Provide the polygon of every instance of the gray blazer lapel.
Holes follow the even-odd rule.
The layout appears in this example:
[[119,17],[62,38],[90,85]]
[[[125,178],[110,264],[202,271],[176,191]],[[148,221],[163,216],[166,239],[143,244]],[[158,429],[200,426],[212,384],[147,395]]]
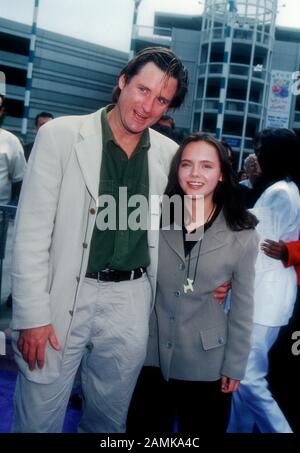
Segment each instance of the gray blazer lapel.
[[88,115],[80,131],[81,140],[75,145],[78,161],[87,187],[91,195],[94,199],[96,201],[98,197],[99,189],[100,169],[102,154],[102,141],[101,118],[102,109],[89,116]]
[[183,235],[182,230],[175,230],[173,229],[173,225],[170,225],[172,229],[168,230],[161,230],[161,234],[164,238],[168,244],[182,260],[184,263],[185,261],[185,255],[183,241]]
[[[222,210],[213,224],[206,232],[204,236],[202,241],[200,255],[204,255],[220,248],[226,245],[229,239],[228,230]],[[185,256],[182,232],[182,230],[174,230],[172,225],[172,229],[168,230],[161,230],[161,233],[165,239],[168,244],[183,261],[185,261]],[[199,245],[196,243],[191,252],[191,259],[195,259],[198,254],[198,249]]]
[[[209,229],[205,233],[203,237],[203,232],[204,231],[199,231],[199,235],[203,238],[200,248],[200,255],[204,255],[211,252],[223,247],[227,244],[228,240],[228,228],[226,225],[225,219],[222,210]],[[195,244],[191,251],[191,258],[192,260],[197,258],[199,251],[199,243]],[[197,237],[195,234],[195,241]]]
[[226,245],[229,239],[228,229],[222,210],[210,228],[206,231],[203,240],[200,254],[203,255],[209,253],[222,247]]

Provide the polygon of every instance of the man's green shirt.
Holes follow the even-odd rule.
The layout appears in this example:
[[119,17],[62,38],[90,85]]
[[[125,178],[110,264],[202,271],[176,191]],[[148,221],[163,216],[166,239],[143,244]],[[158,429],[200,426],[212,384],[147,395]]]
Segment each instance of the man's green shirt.
[[[129,159],[126,154],[116,142],[108,122],[107,115],[109,111],[109,107],[103,110],[101,118],[103,139],[103,150],[100,174],[99,196],[108,195],[113,196],[116,208],[113,213],[107,209],[108,204],[98,208],[98,215],[92,237],[87,272],[96,272],[107,268],[118,270],[129,270],[148,266],[150,262],[147,237],[147,229],[132,230],[128,228],[124,229],[119,228],[120,224],[126,224],[131,213],[137,209],[140,205],[128,208],[127,204],[119,200],[119,188],[127,188],[127,203],[132,195],[142,195],[148,202],[149,185],[148,162],[148,150],[150,146],[149,130],[145,130],[139,143]],[[115,214],[116,229],[103,229],[103,224],[111,222]],[[147,220],[143,218],[143,223]]]

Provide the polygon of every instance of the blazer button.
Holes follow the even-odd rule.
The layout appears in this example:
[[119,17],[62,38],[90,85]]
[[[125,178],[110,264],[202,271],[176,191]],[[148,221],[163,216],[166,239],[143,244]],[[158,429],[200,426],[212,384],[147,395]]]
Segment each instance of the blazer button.
[[179,266],[180,271],[181,270],[185,270],[185,264],[181,263]]
[[93,208],[90,209],[90,214],[94,215],[96,212],[97,211]]
[[73,316],[73,310],[69,310],[70,317],[71,316]]
[[169,350],[172,346],[172,343],[171,342],[167,342],[166,346]]
[[219,338],[218,336],[218,343],[220,344],[224,344],[224,337],[220,336]]
[[80,277],[78,276],[76,276],[76,281],[79,282],[80,281]]
[[88,245],[85,241],[82,245],[84,249],[85,247],[85,250],[88,246]]
[[179,297],[181,294],[182,293],[178,290],[174,292],[174,295],[177,297]]

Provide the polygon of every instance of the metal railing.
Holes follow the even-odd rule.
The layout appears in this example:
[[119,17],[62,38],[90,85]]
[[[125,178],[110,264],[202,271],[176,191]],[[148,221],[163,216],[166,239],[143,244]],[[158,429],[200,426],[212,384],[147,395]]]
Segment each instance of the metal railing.
[[[233,31],[233,37],[234,41],[243,41],[252,42],[253,38],[254,38],[257,44],[261,44],[265,46],[269,45],[271,38],[270,32],[264,32],[260,30],[256,30],[237,27]],[[226,27],[224,26],[222,27],[215,27],[211,30],[204,30],[201,32],[202,42],[207,42],[211,40],[224,40],[226,37]]]

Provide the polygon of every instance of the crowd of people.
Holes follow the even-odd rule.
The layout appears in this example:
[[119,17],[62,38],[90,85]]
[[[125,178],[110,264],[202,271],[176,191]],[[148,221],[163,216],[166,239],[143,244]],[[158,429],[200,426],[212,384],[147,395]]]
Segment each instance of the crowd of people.
[[[80,371],[82,411],[78,432],[111,433],[173,433],[212,433],[239,432],[290,433],[297,429],[294,417],[277,399],[278,386],[272,394],[270,372],[281,359],[279,353],[269,360],[269,352],[278,339],[291,347],[290,338],[280,336],[292,318],[299,281],[300,186],[299,163],[300,139],[289,129],[264,129],[254,139],[254,152],[245,159],[244,167],[247,178],[239,183],[230,146],[204,131],[185,135],[178,132],[169,111],[183,105],[188,89],[188,73],[180,59],[168,48],[154,47],[141,50],[123,67],[113,94],[113,103],[89,115],[56,118],[46,111],[36,116],[37,139],[25,147],[25,157],[20,141],[12,134],[0,128],[0,163],[1,203],[7,203],[20,194],[15,225],[12,276],[12,342],[19,371],[15,392],[13,432],[61,432],[68,403],[76,377]],[[4,97],[0,96],[0,119],[4,113]],[[285,384],[292,378],[286,373]]]

